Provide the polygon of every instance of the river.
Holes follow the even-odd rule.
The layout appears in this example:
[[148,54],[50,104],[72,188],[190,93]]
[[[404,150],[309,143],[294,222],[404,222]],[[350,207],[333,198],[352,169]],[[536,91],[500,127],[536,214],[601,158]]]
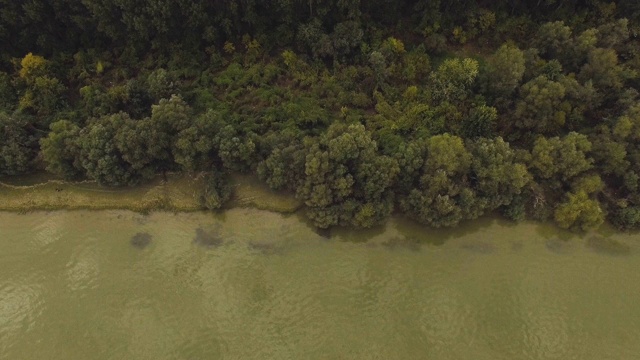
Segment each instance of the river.
[[500,359],[637,359],[640,353],[640,250],[639,235],[608,232],[579,236],[542,224],[509,222],[486,218],[453,230],[432,230],[400,218],[392,218],[384,227],[363,231],[343,229],[317,233],[297,215],[285,215],[250,209],[235,209],[220,213],[154,213],[146,215],[123,211],[63,211],[22,214],[0,213],[0,359]]

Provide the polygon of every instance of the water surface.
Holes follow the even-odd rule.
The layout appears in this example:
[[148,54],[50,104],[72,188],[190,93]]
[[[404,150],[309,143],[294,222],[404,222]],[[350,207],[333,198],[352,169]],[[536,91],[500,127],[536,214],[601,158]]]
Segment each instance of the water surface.
[[22,215],[0,212],[0,359],[581,359],[637,359],[640,352],[640,249],[637,235],[608,233],[577,236],[546,225],[528,223],[516,225],[487,218],[454,230],[429,230],[404,219],[392,219],[384,227],[363,231],[341,229],[318,233],[294,215],[288,217],[258,210],[236,209],[219,214],[204,213],[143,215],[118,211],[88,212],[41,212]]

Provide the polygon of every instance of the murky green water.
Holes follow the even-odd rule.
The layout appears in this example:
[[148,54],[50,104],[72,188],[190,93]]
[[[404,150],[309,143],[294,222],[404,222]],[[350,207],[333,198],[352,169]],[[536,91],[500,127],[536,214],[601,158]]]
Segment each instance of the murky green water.
[[564,359],[638,359],[640,352],[640,240],[637,235],[572,236],[548,226],[529,224],[515,225],[488,219],[454,231],[428,231],[405,220],[391,220],[384,229],[317,234],[297,218],[253,210],[237,209],[220,215],[159,213],[146,216],[125,212],[54,212],[23,215],[0,213],[0,359]]

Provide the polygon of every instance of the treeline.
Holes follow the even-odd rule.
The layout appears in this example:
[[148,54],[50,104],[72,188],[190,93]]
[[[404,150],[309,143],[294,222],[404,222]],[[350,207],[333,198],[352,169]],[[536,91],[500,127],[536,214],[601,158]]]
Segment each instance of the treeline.
[[601,0],[318,0],[34,0],[25,1],[0,0],[0,41],[5,61],[10,57],[21,57],[30,51],[47,57],[58,56],[63,52],[72,55],[83,49],[99,49],[112,51],[115,55],[132,61],[150,51],[168,56],[176,52],[204,51],[208,56],[219,52],[225,41],[240,42],[244,35],[253,36],[268,52],[283,47],[292,47],[298,52],[304,52],[329,59],[347,60],[360,53],[361,43],[374,44],[388,34],[405,34],[415,42],[425,41],[436,46],[444,41],[462,43],[479,39],[497,44],[510,38],[526,42],[540,22],[563,21],[578,31],[617,18],[624,17],[634,22],[640,18],[640,6],[636,0],[605,1]]
[[308,215],[318,227],[341,225],[368,227],[381,222],[396,210],[430,226],[452,226],[496,210],[511,219],[552,219],[564,228],[593,229],[607,219],[622,228],[640,228],[640,70],[639,7],[635,1],[345,1],[229,1],[63,0],[16,2],[1,0],[0,39],[4,49],[0,64],[0,175],[10,176],[44,169],[67,179],[93,179],[106,186],[131,186],[168,171],[207,171],[211,174],[202,205],[218,209],[230,195],[224,177],[229,172],[253,172],[274,189],[288,189],[305,202]]

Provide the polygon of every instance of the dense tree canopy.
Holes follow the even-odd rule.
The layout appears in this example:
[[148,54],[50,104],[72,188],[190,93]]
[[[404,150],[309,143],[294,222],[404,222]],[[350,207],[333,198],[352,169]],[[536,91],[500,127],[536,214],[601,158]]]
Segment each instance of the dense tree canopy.
[[580,230],[593,229],[607,219],[621,228],[640,228],[640,7],[637,1],[535,1],[281,0],[277,1],[131,0],[31,0],[27,2],[0,1],[0,176],[10,176],[44,170],[66,179],[90,179],[106,186],[132,186],[168,172],[208,172],[202,207],[218,209],[231,194],[226,182],[228,172],[254,173],[270,187],[295,193],[305,204],[308,217],[319,227],[342,225],[368,227],[379,223],[396,210],[431,226],[453,226],[491,212],[500,212],[512,219],[552,219],[562,227]]

